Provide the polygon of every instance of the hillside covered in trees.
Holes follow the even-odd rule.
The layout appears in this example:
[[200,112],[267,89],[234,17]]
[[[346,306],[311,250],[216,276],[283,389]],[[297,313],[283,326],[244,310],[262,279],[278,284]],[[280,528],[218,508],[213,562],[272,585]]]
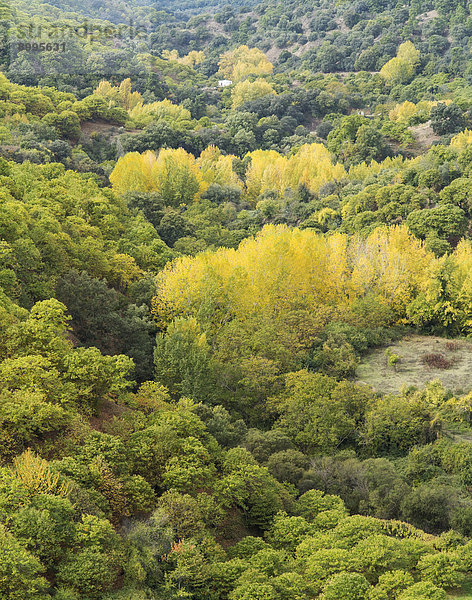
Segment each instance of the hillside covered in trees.
[[[467,381],[472,345],[472,4],[442,0],[357,0],[243,0],[12,0],[0,10],[0,549],[0,600],[447,600],[472,598],[472,393]],[[391,372],[400,383],[387,394],[360,379],[367,363],[371,382]],[[421,386],[409,376],[410,340],[415,339],[416,369],[421,369]],[[446,385],[459,371],[466,387]],[[416,350],[429,339],[428,352]]]

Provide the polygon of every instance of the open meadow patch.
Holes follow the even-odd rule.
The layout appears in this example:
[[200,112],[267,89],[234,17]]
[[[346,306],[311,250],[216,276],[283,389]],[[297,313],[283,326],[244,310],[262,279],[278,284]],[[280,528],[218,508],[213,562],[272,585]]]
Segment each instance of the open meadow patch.
[[[385,348],[375,349],[363,358],[356,371],[357,380],[372,386],[375,390],[381,393],[396,393],[404,386],[413,386],[420,387],[433,380],[439,379],[445,388],[455,392],[469,392],[472,388],[472,343],[466,340],[454,340],[433,336],[409,335]],[[389,358],[393,356],[399,357],[393,365]]]

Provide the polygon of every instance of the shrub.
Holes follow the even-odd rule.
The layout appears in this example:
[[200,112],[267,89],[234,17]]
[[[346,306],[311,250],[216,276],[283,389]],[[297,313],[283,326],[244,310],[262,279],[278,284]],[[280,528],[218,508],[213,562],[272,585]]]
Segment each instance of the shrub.
[[423,355],[421,359],[423,364],[431,368],[442,369],[448,369],[452,366],[454,361],[449,359],[442,354],[438,353],[430,353]]
[[446,600],[446,595],[445,591],[428,581],[416,583],[405,590],[397,597],[397,600]]
[[463,574],[461,570],[461,561],[457,554],[453,553],[439,553],[441,554],[423,556],[418,563],[417,567],[423,579],[430,581],[439,586],[447,588],[455,587],[461,583],[463,579]]
[[447,341],[445,345],[447,350],[451,352],[454,352],[458,350],[459,348],[460,347],[458,342],[452,341]]
[[343,572],[336,575],[330,579],[324,589],[323,598],[325,600],[338,600],[341,598],[344,600],[364,600],[366,596],[367,591],[370,587],[368,582],[364,576],[358,573],[353,573]]

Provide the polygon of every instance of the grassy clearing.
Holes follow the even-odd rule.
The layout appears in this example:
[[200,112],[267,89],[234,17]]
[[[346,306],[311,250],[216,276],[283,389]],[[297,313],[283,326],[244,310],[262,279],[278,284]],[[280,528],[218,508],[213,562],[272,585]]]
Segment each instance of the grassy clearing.
[[[453,340],[458,348],[452,349],[448,346],[452,340],[434,336],[410,335],[389,346],[390,351],[401,358],[396,368],[387,365],[385,354],[385,348],[378,349],[370,353],[362,360],[357,369],[357,380],[368,384],[381,393],[397,393],[404,385],[422,387],[431,380],[439,379],[447,389],[455,393],[466,393],[472,390],[472,343],[466,340]],[[447,369],[443,369],[428,367],[422,361],[422,357],[428,354],[441,354],[454,363]]]
[[447,598],[451,600],[472,600],[472,580],[465,582],[460,591],[448,594]]

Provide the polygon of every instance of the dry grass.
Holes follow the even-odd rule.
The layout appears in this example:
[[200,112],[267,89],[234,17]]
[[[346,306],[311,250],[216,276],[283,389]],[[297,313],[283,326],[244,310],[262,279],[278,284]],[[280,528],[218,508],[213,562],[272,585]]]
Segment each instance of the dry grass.
[[[454,392],[469,392],[472,388],[472,343],[465,340],[455,340],[451,345],[451,340],[433,336],[410,335],[406,337],[389,347],[391,352],[400,356],[400,361],[395,370],[386,364],[385,349],[377,349],[365,357],[357,369],[357,379],[372,386],[377,391],[383,393],[397,393],[404,385],[421,387],[432,380],[439,379],[446,388]],[[429,354],[440,354],[453,364],[447,370],[424,365],[424,357]]]
[[431,147],[434,141],[438,141],[440,138],[434,132],[431,126],[431,122],[429,120],[428,122],[414,126],[408,127],[412,134],[415,139],[415,143],[417,151],[421,152],[425,151]]

